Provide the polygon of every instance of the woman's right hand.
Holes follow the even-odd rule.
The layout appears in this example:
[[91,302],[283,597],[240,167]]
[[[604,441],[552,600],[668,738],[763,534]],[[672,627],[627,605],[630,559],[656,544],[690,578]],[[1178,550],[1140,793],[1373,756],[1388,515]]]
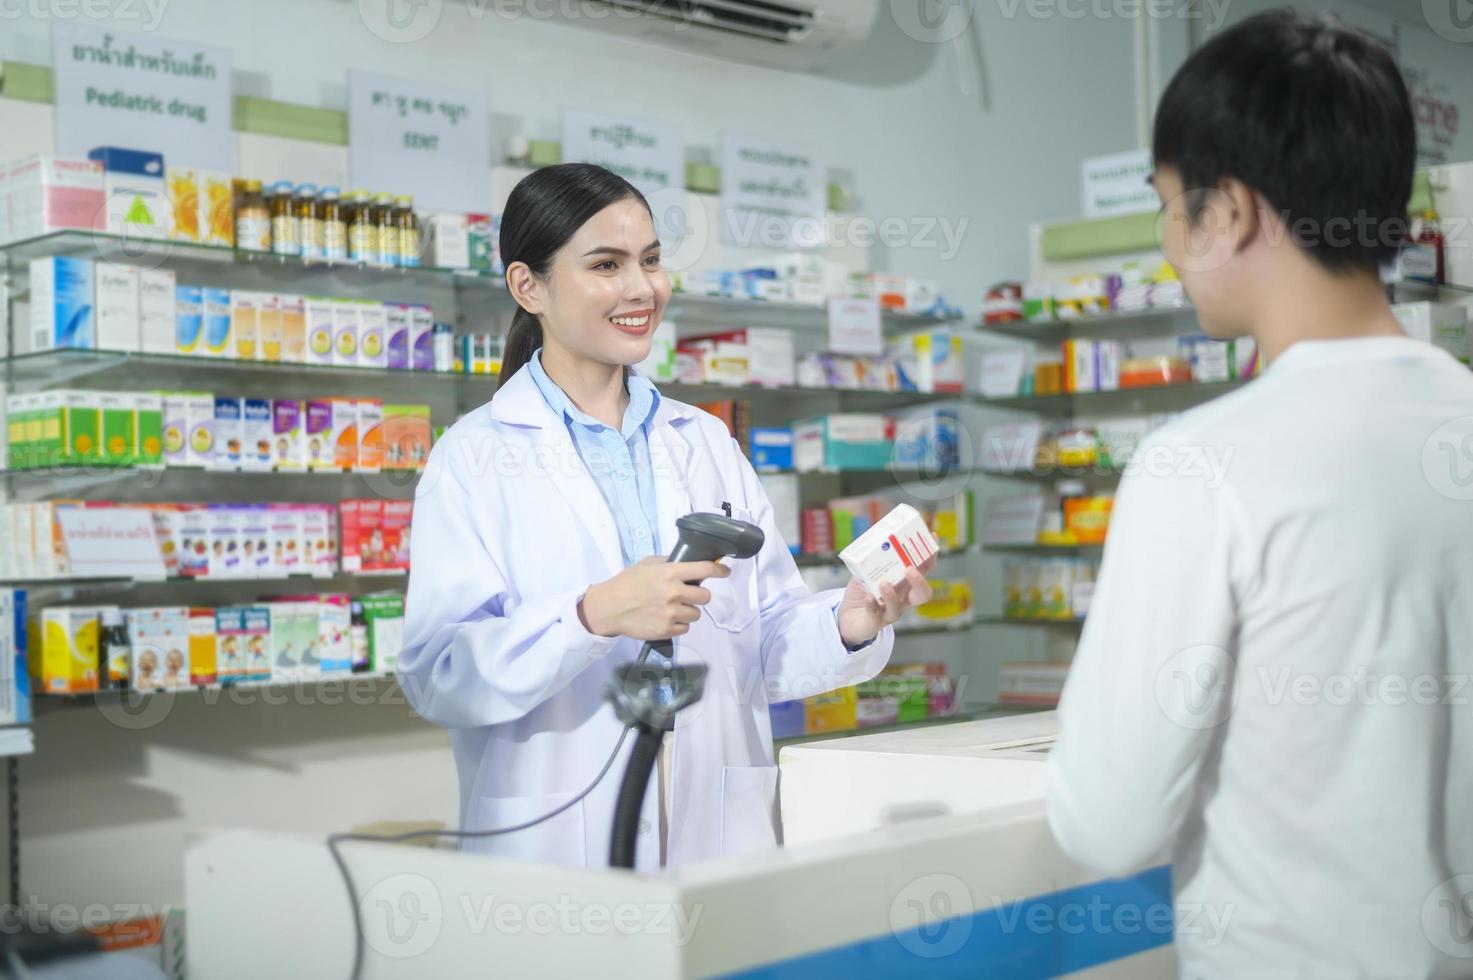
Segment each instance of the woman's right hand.
[[672,563],[657,555],[630,566],[609,580],[590,586],[579,604],[579,611],[585,628],[591,633],[602,636],[626,636],[643,641],[668,639],[688,633],[690,624],[699,617],[699,607],[711,601],[711,593],[703,587],[686,583],[730,576],[732,570],[719,562],[709,561]]

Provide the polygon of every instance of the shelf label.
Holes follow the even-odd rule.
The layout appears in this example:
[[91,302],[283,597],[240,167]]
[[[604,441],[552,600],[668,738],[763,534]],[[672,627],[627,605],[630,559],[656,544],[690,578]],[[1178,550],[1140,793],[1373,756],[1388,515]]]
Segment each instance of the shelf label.
[[1153,168],[1152,157],[1150,150],[1138,150],[1087,159],[1081,165],[1083,212],[1084,218],[1098,218],[1154,211],[1160,206],[1156,193],[1149,181]]
[[749,139],[727,133],[722,136],[721,180],[722,192],[722,240],[731,245],[772,249],[815,248],[823,246],[827,189],[824,169],[812,154],[793,144]]
[[877,299],[836,298],[830,298],[828,309],[829,340],[828,348],[830,352],[866,355],[881,355],[884,350],[880,307]]
[[72,577],[129,577],[142,580],[164,580],[165,573],[151,512],[145,509],[122,507],[89,508],[77,507],[58,507],[56,517],[66,549]]
[[349,161],[350,183],[363,188],[413,194],[417,211],[489,212],[491,159],[488,99],[481,93],[349,70]]
[[55,94],[56,154],[84,159],[92,148],[104,146],[128,147],[162,154],[167,165],[234,173],[234,135],[232,131],[231,52],[226,48],[182,42],[152,34],[130,33],[58,19],[51,24]]
[[687,269],[700,255],[686,255],[686,241],[689,237],[696,252],[705,249],[705,214],[692,207],[685,189],[685,169],[682,136],[679,127],[641,118],[564,108],[562,115],[562,161],[596,164],[625,178],[645,195],[654,216],[667,268]]

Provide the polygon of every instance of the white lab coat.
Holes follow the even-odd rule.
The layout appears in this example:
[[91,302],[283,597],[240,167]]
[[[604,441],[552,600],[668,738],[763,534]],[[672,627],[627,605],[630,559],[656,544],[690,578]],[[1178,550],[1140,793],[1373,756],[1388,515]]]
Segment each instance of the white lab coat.
[[[557,808],[592,781],[622,731],[603,693],[615,667],[637,656],[639,641],[594,636],[582,627],[575,604],[586,589],[623,569],[618,533],[606,504],[566,430],[523,369],[437,442],[416,493],[405,643],[397,670],[408,700],[424,718],[450,728],[460,778],[462,827],[478,830],[517,824]],[[771,847],[777,842],[776,780],[768,703],[829,691],[870,678],[889,661],[894,631],[887,627],[871,645],[850,654],[840,640],[834,613],[841,591],[810,593],[775,526],[770,504],[753,470],[720,421],[688,405],[663,397],[649,430],[662,553],[674,545],[677,517],[730,503],[732,516],[763,527],[766,543],[754,560],[732,561],[733,575],[706,583],[713,596],[687,634],[675,639],[676,662],[708,666],[704,698],[677,716],[672,764],[668,864]],[[467,841],[464,849],[595,868],[607,864],[611,817],[633,736],[608,774],[585,799],[552,819],[525,831]],[[658,801],[653,779],[641,817],[637,864],[643,870],[659,866]]]

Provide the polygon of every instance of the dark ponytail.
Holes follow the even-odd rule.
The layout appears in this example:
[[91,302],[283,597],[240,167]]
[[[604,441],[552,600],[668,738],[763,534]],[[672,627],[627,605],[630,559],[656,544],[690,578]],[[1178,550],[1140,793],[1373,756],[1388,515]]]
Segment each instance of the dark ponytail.
[[[547,277],[556,254],[589,219],[610,205],[632,198],[649,207],[643,195],[625,179],[604,168],[586,163],[569,163],[540,168],[522,179],[511,192],[502,216],[499,242],[502,260],[507,267],[521,261],[539,278]],[[543,331],[538,317],[519,306],[504,341],[499,382],[504,384],[528,362],[533,354],[543,343]]]

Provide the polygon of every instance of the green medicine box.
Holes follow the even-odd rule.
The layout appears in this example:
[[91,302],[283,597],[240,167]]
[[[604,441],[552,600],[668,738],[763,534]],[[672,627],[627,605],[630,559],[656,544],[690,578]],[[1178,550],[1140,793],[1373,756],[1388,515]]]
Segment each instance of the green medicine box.
[[140,467],[161,467],[163,463],[163,435],[162,396],[156,392],[132,394],[133,409],[136,417],[136,432],[137,436],[135,462]]
[[26,453],[30,468],[70,465],[96,465],[102,458],[101,435],[101,400],[96,392],[60,390],[40,393],[37,397],[34,408],[26,417]]
[[101,431],[101,447],[98,462],[106,466],[132,466],[136,460],[138,443],[137,416],[131,395],[126,393],[104,392],[98,395]]
[[404,631],[404,596],[395,594],[376,594],[364,596],[361,600],[369,645],[369,670],[373,672],[388,672],[396,669],[398,655],[403,645]]

